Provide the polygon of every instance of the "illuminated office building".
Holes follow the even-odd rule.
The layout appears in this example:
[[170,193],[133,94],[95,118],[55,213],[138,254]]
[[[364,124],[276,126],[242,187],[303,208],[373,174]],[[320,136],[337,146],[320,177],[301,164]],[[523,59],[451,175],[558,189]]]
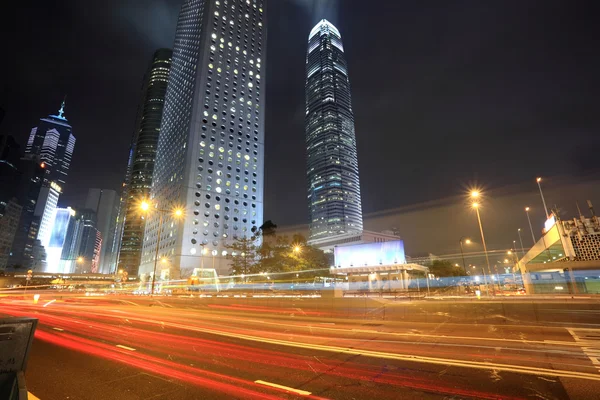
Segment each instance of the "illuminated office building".
[[116,272],[116,262],[118,249],[117,226],[119,213],[120,199],[116,191],[107,189],[99,189],[95,188],[88,190],[88,194],[86,199],[85,208],[96,213],[97,221],[96,227],[101,234],[102,240],[102,246],[100,252],[97,272],[108,274]]
[[39,157],[40,161],[44,163],[45,167],[44,185],[48,186],[50,182],[55,182],[59,185],[64,188],[66,181],[76,140],[72,133],[72,127],[68,122],[64,115],[65,102],[63,102],[57,115],[51,115],[45,118],[41,118],[37,126],[32,129],[26,147],[25,153]]
[[128,166],[124,185],[121,217],[124,223],[121,244],[119,252],[119,269],[126,269],[131,275],[136,275],[140,263],[145,222],[139,211],[140,201],[149,197],[154,169],[159,133],[172,58],[172,49],[160,49],[155,52],[150,66],[144,78],[141,100],[135,130],[132,141]]
[[319,247],[326,242],[344,237],[360,236],[363,228],[357,152],[348,71],[340,31],[327,20],[323,20],[314,27],[309,36],[306,66],[306,113],[305,122],[307,153],[307,167],[310,232],[309,242]]
[[166,212],[163,227],[160,233],[158,211],[149,212],[145,233],[140,274],[152,274],[159,234],[161,238],[158,258],[165,258],[172,277],[187,276],[201,265],[201,256],[209,256],[219,274],[230,274],[226,243],[236,237],[250,237],[262,223],[263,209],[266,23],[266,0],[185,0],[180,12],[175,37],[172,69],[170,74],[159,140],[151,194],[152,203],[165,210],[181,207],[186,211],[183,218],[177,219]]

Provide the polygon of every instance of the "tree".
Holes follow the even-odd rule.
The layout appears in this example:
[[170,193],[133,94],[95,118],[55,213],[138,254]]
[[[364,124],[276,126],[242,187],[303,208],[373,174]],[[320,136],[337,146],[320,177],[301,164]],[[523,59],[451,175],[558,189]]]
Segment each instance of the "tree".
[[463,276],[463,269],[457,267],[447,260],[434,260],[429,268],[430,268],[430,273],[435,275],[437,277],[446,277]]
[[259,229],[263,236],[274,236],[276,233],[277,225],[272,222],[271,220],[268,220],[263,223]]
[[298,234],[294,234],[291,239],[286,236],[274,236],[268,241],[264,240],[258,250],[259,257],[259,261],[255,267],[255,273],[265,272],[267,273],[278,272],[299,273],[303,271],[312,271],[301,275],[304,277],[321,276],[328,272],[324,271],[329,268],[329,261],[327,255],[322,251],[314,247],[308,245],[306,238]]
[[248,274],[253,272],[254,267],[257,262],[257,254],[256,237],[236,237],[234,241],[229,243],[226,247],[228,249],[226,258],[231,261],[232,274],[248,275]]

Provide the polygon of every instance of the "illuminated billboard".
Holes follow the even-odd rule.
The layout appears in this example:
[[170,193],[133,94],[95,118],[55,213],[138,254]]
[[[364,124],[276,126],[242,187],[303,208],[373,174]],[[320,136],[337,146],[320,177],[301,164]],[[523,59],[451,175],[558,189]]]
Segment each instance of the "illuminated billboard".
[[346,246],[338,246],[334,248],[335,263],[335,267],[344,267],[342,268],[385,265],[404,264],[406,263],[403,240],[395,240],[397,241],[380,242]]

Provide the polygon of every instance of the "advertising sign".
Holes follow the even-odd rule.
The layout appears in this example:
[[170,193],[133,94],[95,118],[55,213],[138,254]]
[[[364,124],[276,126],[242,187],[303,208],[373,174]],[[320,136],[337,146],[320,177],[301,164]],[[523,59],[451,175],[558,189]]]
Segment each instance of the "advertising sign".
[[335,247],[334,253],[335,257],[335,267],[339,267],[346,268],[353,267],[376,266],[383,265],[406,264],[403,240],[397,240],[395,241],[369,243],[356,245]]

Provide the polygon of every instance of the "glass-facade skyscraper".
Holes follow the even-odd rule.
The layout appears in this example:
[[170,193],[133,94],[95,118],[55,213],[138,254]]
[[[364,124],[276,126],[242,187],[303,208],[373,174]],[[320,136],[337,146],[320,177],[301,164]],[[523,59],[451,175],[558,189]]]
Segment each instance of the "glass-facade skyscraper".
[[38,156],[45,165],[46,174],[44,178],[44,184],[49,186],[49,182],[55,182],[64,188],[76,140],[72,133],[72,127],[68,122],[64,115],[65,102],[63,102],[57,115],[51,115],[45,118],[41,118],[37,126],[32,129],[26,147],[25,153]]
[[155,52],[150,66],[144,78],[142,89],[142,95],[135,130],[132,141],[123,194],[123,206],[124,223],[118,264],[118,268],[126,270],[132,275],[136,275],[140,264],[145,223],[139,209],[141,201],[149,197],[151,188],[161,121],[163,113],[165,97],[172,60],[172,49],[160,49]]
[[357,152],[348,68],[340,33],[336,27],[326,20],[322,20],[310,31],[306,67],[306,111],[305,124],[307,151],[307,168],[310,227],[310,243],[316,245],[334,237],[355,235],[362,232],[363,226]]
[[[264,118],[265,111],[266,0],[185,0],[179,15],[173,52],[173,62],[166,96],[150,200],[159,209],[170,210],[178,206],[185,210],[184,218],[177,219],[166,211],[160,233],[158,211],[148,212],[141,265],[139,274],[151,274],[154,266],[156,246],[160,235],[159,257],[166,261],[159,264],[162,270],[167,265],[170,278],[188,276],[203,263],[205,268],[215,268],[219,274],[229,274],[226,243],[236,237],[250,237],[263,219]],[[164,271],[157,271],[157,275],[166,275]]]

